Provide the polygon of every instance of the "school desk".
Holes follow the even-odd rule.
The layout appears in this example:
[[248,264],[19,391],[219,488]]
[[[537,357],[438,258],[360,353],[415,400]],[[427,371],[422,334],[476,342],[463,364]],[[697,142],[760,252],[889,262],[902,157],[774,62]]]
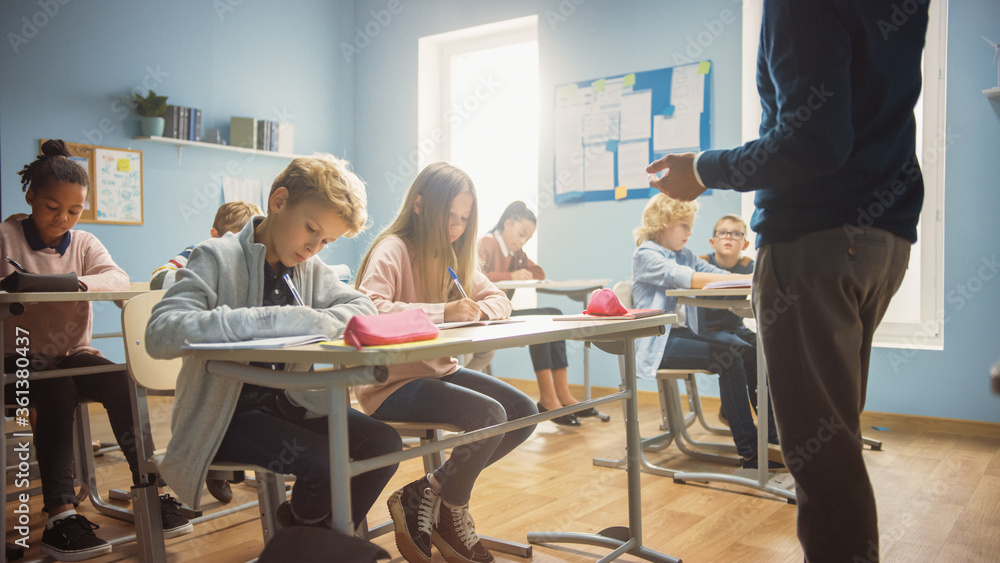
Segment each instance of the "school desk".
[[[500,434],[594,406],[615,401],[625,401],[628,460],[627,473],[629,512],[628,526],[609,528],[602,535],[559,532],[530,532],[527,541],[534,543],[570,542],[604,546],[614,550],[606,560],[628,553],[650,561],[677,562],[675,558],[656,552],[642,545],[640,469],[638,462],[639,442],[636,396],[634,342],[636,338],[663,333],[663,325],[677,321],[674,314],[624,321],[590,320],[554,322],[551,316],[532,316],[518,317],[525,322],[444,330],[436,340],[391,347],[326,349],[320,344],[288,348],[250,349],[204,349],[191,351],[195,359],[208,361],[207,368],[211,373],[261,385],[291,389],[324,389],[328,391],[332,522],[334,529],[350,535],[353,531],[350,513],[350,476]],[[623,390],[617,393],[445,439],[436,443],[417,447],[367,460],[350,461],[348,455],[347,414],[347,394],[349,386],[383,380],[388,376],[384,366],[568,339],[599,342],[601,348],[624,356]],[[240,363],[253,361],[354,366],[349,368],[275,375],[273,371]]]
[[[726,288],[724,289],[689,289],[667,290],[666,295],[677,297],[677,304],[718,309],[725,309],[745,318],[755,318],[750,301],[751,288]],[[759,462],[755,480],[729,474],[697,472],[679,472],[673,475],[674,482],[682,483],[686,480],[693,481],[715,481],[751,487],[784,498],[791,503],[795,503],[795,491],[773,486],[768,482],[768,472],[765,464]],[[767,451],[767,426],[758,421],[765,421],[769,398],[767,374],[763,348],[758,331],[757,342],[757,370],[758,384],[757,388],[758,452]],[[862,437],[864,444],[877,451],[882,449],[882,443],[878,440]],[[733,295],[744,299],[732,299]],[[731,299],[721,299],[727,296]],[[762,455],[759,460],[764,460]]]
[[[132,283],[129,290],[113,291],[8,293],[0,291],[0,335],[3,335],[4,323],[17,323],[17,317],[23,310],[23,304],[61,302],[90,302],[101,301],[121,302],[148,291],[148,283]],[[71,376],[106,372],[126,369],[125,364],[111,364],[104,366],[98,366],[49,371],[30,374],[29,381],[46,378]],[[103,502],[100,498],[93,480],[94,474],[91,461],[91,471],[83,478],[84,486],[88,487],[91,500],[102,513],[122,511],[117,507]],[[7,453],[6,432],[2,432],[0,440],[0,466],[7,467]],[[0,484],[0,499],[7,499],[6,479],[1,479]],[[6,530],[6,510],[0,512],[0,530]],[[32,433],[29,428],[22,432],[14,432],[14,437],[30,437]],[[3,374],[3,383],[14,382],[13,374]],[[5,385],[0,385],[0,405],[4,404]],[[4,342],[0,337],[0,358],[5,358]],[[0,555],[0,563],[7,561],[9,551],[5,550]],[[27,335],[30,349],[31,334]]]
[[[581,311],[586,309],[590,294],[595,290],[606,287],[611,283],[612,279],[583,279],[558,281],[545,279],[547,280],[504,280],[493,283],[497,288],[503,290],[509,290],[521,288],[534,289],[537,293],[563,295],[582,304]],[[584,343],[584,398],[589,400],[591,396],[590,363],[590,343]],[[602,418],[608,416],[602,414]]]

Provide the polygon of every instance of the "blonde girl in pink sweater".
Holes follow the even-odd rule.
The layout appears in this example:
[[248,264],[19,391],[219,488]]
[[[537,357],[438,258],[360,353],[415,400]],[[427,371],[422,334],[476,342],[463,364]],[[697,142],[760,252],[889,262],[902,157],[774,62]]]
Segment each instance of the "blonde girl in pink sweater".
[[[380,313],[422,308],[434,322],[507,318],[512,307],[505,294],[496,288],[477,267],[477,201],[474,183],[464,171],[441,161],[427,166],[415,179],[394,222],[379,235],[363,261],[357,279],[357,288],[372,299]],[[395,525],[397,546],[409,563],[429,563],[433,543],[448,562],[485,563],[494,559],[476,535],[468,505],[475,480],[484,468],[503,457],[531,435],[534,425],[456,448],[440,468],[395,492],[387,502]],[[451,423],[468,432],[538,413],[533,401],[515,388],[493,377],[461,367],[454,357],[390,367],[387,382],[355,388],[362,410],[374,418],[393,421]],[[464,299],[448,275],[449,266],[457,273],[468,296]]]
[[[27,406],[35,408],[37,416],[34,432],[34,453],[38,463],[43,495],[43,512],[49,516],[41,540],[41,551],[59,561],[79,561],[111,552],[112,546],[93,532],[97,527],[75,511],[76,501],[73,479],[73,422],[77,403],[87,400],[101,403],[107,412],[114,433],[131,470],[134,484],[140,485],[126,370],[98,374],[28,380]],[[0,224],[0,256],[14,260],[26,271],[37,274],[76,274],[84,291],[123,290],[130,288],[128,274],[116,265],[101,242],[89,232],[73,230],[87,201],[89,185],[87,173],[80,165],[68,159],[69,153],[62,140],[45,141],[41,156],[20,171],[22,188],[31,211],[29,218]],[[4,323],[5,373],[33,372],[113,364],[90,345],[92,322],[91,306],[86,302],[27,304],[22,315]],[[164,536],[168,538],[190,533],[193,525],[178,513],[179,502],[166,493],[160,497]],[[0,262],[0,279],[15,271],[6,260]],[[6,397],[15,397],[9,390]]]

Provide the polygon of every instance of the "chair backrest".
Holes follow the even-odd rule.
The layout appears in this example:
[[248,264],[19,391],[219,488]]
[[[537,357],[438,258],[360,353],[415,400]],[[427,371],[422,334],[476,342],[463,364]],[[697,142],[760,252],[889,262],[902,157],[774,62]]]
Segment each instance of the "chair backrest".
[[616,283],[613,287],[613,291],[621,302],[624,307],[629,308],[633,308],[632,291],[632,281],[627,280]]
[[154,305],[162,298],[164,291],[153,291],[132,298],[126,301],[122,309],[122,323],[126,360],[129,373],[136,384],[148,390],[171,391],[175,389],[177,379],[182,363],[182,359],[161,360],[152,358],[145,349],[145,331]]

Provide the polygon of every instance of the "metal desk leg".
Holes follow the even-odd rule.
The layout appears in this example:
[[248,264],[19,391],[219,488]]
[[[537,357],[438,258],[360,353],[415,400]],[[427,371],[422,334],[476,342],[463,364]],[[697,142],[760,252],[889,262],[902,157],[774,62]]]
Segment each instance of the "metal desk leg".
[[758,385],[757,389],[758,403],[757,412],[758,416],[757,425],[758,467],[756,473],[756,480],[731,474],[687,472],[679,472],[674,475],[674,482],[681,483],[687,481],[720,482],[749,487],[758,490],[780,497],[793,505],[796,501],[795,490],[788,490],[772,486],[768,482],[767,445],[767,411],[769,399],[766,366],[764,360],[762,344],[758,332],[757,341],[757,347]]
[[330,470],[332,529],[349,537],[353,535],[354,529],[351,519],[350,465],[348,441],[347,415],[348,403],[344,388],[332,388],[328,390],[330,405],[328,420],[328,428],[330,443]]
[[639,428],[635,374],[635,362],[634,339],[628,337],[624,342],[624,355],[625,371],[622,375],[624,389],[626,394],[625,403],[627,458],[628,462],[627,470],[629,523],[627,528],[619,526],[607,528],[596,534],[589,534],[566,532],[529,532],[527,540],[531,543],[576,543],[600,546],[614,550],[600,561],[611,561],[626,553],[648,561],[659,563],[680,563],[681,560],[652,550],[642,545],[641,497],[640,469],[641,441]]

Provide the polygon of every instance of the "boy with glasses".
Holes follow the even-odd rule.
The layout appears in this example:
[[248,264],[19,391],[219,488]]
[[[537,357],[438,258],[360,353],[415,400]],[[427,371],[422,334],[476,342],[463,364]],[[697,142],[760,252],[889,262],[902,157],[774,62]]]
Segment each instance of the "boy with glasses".
[[[737,214],[727,214],[717,221],[713,231],[713,237],[709,239],[709,244],[715,252],[699,257],[713,266],[738,274],[753,274],[755,261],[741,254],[750,245],[746,235],[748,229],[744,220]],[[699,335],[717,339],[736,345],[746,344],[752,346],[756,345],[756,334],[745,326],[741,317],[727,310],[702,308],[698,308],[699,318]]]

